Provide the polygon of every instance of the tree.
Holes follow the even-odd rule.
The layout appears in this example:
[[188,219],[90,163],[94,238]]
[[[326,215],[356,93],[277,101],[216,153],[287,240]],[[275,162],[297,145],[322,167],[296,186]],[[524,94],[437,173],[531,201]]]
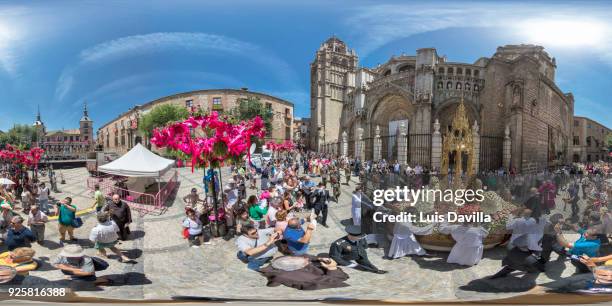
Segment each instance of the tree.
[[10,129],[5,133],[0,134],[0,147],[4,147],[7,143],[15,146],[21,149],[30,149],[32,142],[37,141],[37,133],[36,128],[30,125],[26,124],[16,124]]
[[142,116],[139,123],[139,129],[148,137],[152,136],[152,131],[156,128],[163,127],[169,123],[177,121],[186,119],[189,115],[189,111],[183,107],[172,104],[164,104],[154,108],[148,113]]
[[607,135],[606,140],[606,144],[608,148],[609,151],[612,152],[612,132],[609,132]]
[[230,115],[237,121],[246,121],[251,119],[257,116],[261,117],[265,124],[266,132],[269,133],[272,129],[272,124],[273,114],[271,109],[266,107],[263,103],[260,102],[259,98],[253,97],[249,97],[240,99],[238,105],[230,111]]

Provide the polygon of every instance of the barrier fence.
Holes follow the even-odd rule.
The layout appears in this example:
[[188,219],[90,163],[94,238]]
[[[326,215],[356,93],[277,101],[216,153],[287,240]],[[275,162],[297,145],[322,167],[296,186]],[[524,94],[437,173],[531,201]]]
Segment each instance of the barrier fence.
[[173,195],[178,183],[178,172],[174,170],[159,178],[159,187],[155,193],[139,192],[127,189],[128,186],[122,185],[123,177],[107,175],[99,177],[89,177],[87,181],[88,190],[95,191],[95,186],[99,186],[100,190],[105,197],[110,197],[115,193],[119,194],[122,200],[126,202],[131,208],[136,210],[143,214],[155,212],[160,214],[164,212],[166,208],[165,204],[168,199]]

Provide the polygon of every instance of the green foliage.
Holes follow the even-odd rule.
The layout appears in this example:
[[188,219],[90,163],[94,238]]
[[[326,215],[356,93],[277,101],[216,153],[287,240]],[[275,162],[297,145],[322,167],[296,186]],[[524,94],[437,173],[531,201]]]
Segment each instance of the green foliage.
[[611,150],[612,152],[612,132],[611,132],[607,134],[606,140],[606,144],[610,152]]
[[163,127],[169,123],[185,119],[189,116],[189,112],[186,108],[172,104],[163,104],[154,108],[148,113],[144,115],[140,118],[139,125],[139,129],[149,137],[152,135],[152,131],[156,128]]
[[35,127],[27,124],[16,124],[10,129],[5,133],[0,134],[0,147],[4,147],[6,144],[10,144],[20,149],[30,149],[31,143],[37,141],[37,133]]
[[239,104],[235,108],[230,111],[231,116],[239,121],[251,119],[259,115],[263,120],[265,124],[266,131],[272,131],[272,124],[273,114],[271,110],[267,108],[264,104],[260,102],[259,98],[251,97],[240,99]]

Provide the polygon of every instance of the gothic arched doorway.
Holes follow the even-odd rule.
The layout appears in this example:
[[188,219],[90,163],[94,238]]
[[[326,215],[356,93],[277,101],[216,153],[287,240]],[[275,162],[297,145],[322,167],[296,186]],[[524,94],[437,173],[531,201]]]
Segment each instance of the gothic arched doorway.
[[[375,139],[377,128],[379,129],[381,140],[381,158],[391,161],[398,159],[398,144],[397,137],[400,133],[400,128],[403,124],[407,132],[410,130],[414,109],[411,102],[406,96],[398,94],[389,94],[380,99],[371,109],[370,117],[369,135],[370,139]],[[373,152],[373,142],[367,145],[367,152]],[[373,154],[365,154],[369,158],[373,158]]]

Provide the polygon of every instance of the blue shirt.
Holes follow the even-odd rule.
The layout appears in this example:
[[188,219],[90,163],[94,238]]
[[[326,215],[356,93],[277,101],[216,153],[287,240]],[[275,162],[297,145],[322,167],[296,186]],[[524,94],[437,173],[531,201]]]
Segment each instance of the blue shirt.
[[305,235],[305,231],[300,227],[295,229],[287,226],[283,234],[284,239],[287,240],[288,245],[288,249],[295,255],[302,255],[306,253],[308,249],[308,244],[302,243],[297,241]]
[[37,240],[35,236],[27,227],[22,227],[20,231],[16,231],[12,228],[8,230],[6,239],[5,243],[7,246],[8,250],[12,251],[13,250],[20,247],[30,247],[30,242]]
[[569,249],[570,254],[580,256],[585,254],[590,257],[597,257],[601,242],[600,239],[596,239],[590,240],[585,239],[584,235],[580,235],[582,236],[574,243],[573,248]]

